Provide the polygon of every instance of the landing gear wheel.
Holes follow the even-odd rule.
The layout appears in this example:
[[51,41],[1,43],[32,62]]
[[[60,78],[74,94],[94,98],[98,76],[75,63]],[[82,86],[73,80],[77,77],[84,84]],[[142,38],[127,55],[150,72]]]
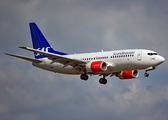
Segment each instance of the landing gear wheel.
[[147,77],[149,76],[149,73],[144,73],[144,76]]
[[100,78],[99,81],[100,84],[106,84],[107,82],[108,81],[104,78]]
[[104,78],[103,84],[107,84],[107,80],[105,79]]
[[83,80],[88,80],[88,75],[84,74],[81,74],[80,78]]
[[100,84],[103,84],[103,78],[100,78],[99,81]]

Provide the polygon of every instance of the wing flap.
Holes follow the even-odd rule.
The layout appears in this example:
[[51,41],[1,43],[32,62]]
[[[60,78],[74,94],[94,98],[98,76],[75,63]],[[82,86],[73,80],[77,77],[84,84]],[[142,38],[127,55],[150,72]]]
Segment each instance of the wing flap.
[[38,63],[43,62],[41,60],[27,57],[23,56],[17,55],[6,53],[4,54],[15,57],[26,60],[32,62],[34,62]]

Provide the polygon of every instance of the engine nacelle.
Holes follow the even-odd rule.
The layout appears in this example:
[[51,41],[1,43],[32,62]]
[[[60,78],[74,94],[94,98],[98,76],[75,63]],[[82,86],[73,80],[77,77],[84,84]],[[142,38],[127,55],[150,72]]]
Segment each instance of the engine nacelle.
[[118,72],[116,76],[120,78],[121,79],[131,79],[136,78],[140,75],[139,74],[138,70],[127,70],[129,71],[124,71]]
[[86,64],[86,71],[89,72],[103,72],[107,70],[107,63],[102,61],[93,61],[95,62],[90,62]]

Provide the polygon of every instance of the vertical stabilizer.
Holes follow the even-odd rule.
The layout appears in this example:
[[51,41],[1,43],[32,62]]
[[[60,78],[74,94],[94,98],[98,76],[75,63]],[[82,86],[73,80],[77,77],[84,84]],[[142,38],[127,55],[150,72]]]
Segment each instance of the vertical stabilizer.
[[[39,50],[46,51],[44,52],[49,52],[61,55],[67,55],[66,53],[58,52],[60,51],[55,51],[50,45],[42,33],[38,27],[35,23],[30,23],[29,26],[30,24],[30,29],[32,40],[33,48]],[[35,58],[37,59],[47,57],[47,56],[39,54],[40,53],[34,53]]]

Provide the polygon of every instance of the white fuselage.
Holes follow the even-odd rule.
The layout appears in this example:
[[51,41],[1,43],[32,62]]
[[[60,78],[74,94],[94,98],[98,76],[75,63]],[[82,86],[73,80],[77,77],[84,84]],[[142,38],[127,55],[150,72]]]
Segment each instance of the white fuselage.
[[[64,55],[69,58],[76,59],[89,62],[96,61],[102,61],[107,63],[109,67],[110,68],[105,71],[100,73],[111,73],[127,70],[136,70],[145,69],[151,67],[155,67],[164,62],[164,58],[159,55],[158,56],[156,52],[150,50],[140,49],[127,49],[129,50],[124,50],[100,52],[88,53],[78,54]],[[47,58],[44,58],[40,59],[44,62],[39,63],[33,63],[34,66],[47,70],[59,73],[68,74],[83,74],[83,72],[80,72],[74,69],[73,68],[73,67],[69,65],[65,67],[64,66],[63,64],[56,62],[52,63],[52,60],[50,60]],[[91,73],[86,73],[89,74],[93,74]],[[95,73],[98,74],[100,74],[99,73]]]

